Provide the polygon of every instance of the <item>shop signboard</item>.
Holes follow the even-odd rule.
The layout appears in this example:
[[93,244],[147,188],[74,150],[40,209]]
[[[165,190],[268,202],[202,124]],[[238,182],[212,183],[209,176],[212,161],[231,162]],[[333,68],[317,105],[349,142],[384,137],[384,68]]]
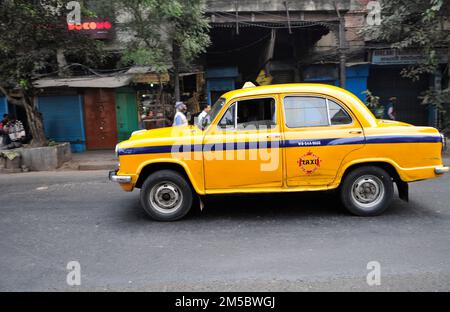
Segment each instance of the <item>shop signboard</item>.
[[[374,65],[408,65],[421,63],[425,62],[426,58],[425,55],[421,54],[420,51],[414,50],[407,50],[385,49],[381,49],[372,51],[372,58],[371,63]],[[437,55],[439,63],[448,63],[448,53],[443,49],[441,50],[437,50]]]

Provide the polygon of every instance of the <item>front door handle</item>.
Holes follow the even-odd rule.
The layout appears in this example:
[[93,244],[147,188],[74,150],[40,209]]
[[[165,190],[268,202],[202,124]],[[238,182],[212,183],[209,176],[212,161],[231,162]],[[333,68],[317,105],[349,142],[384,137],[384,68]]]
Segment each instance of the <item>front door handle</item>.
[[281,135],[277,134],[270,134],[272,135],[267,135],[267,138],[277,138],[277,139],[281,138]]
[[350,134],[362,134],[362,130],[356,130],[354,131],[349,131]]

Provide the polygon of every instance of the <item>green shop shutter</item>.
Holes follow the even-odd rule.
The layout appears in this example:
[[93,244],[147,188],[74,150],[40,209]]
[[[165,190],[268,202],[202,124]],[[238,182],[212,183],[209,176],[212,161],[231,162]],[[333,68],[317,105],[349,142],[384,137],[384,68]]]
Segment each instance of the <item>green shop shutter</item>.
[[136,98],[136,93],[132,90],[123,89],[119,89],[116,93],[116,108],[118,139],[119,142],[126,140],[129,138],[132,132],[138,130],[138,116]]

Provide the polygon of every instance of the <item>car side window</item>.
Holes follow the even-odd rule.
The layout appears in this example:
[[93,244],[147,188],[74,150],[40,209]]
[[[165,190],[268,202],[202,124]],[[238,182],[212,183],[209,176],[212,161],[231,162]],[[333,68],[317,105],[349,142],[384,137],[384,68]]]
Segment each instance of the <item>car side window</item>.
[[328,103],[330,118],[331,125],[341,125],[350,124],[352,123],[352,119],[348,113],[339,105],[333,101],[328,99]]
[[222,129],[231,129],[235,128],[236,123],[235,121],[236,113],[235,111],[236,107],[236,103],[235,103],[231,105],[224,114],[218,124],[218,127]]
[[238,102],[237,111],[237,129],[249,130],[254,129],[270,129],[276,127],[276,112],[275,99],[271,98],[260,98],[254,99],[242,100]]
[[326,99],[320,97],[298,96],[289,96],[284,99],[284,105],[286,125],[290,128],[292,128],[322,126],[328,126],[329,124],[328,116]]
[[340,125],[350,124],[353,122],[350,116],[340,105],[333,101],[322,97],[304,96],[289,96],[284,98],[284,103],[286,126],[290,128],[311,127],[321,126]]

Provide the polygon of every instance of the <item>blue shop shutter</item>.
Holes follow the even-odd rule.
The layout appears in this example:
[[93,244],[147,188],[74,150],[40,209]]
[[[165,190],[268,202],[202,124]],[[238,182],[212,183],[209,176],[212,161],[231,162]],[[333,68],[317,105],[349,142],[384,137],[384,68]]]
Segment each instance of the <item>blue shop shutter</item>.
[[47,96],[45,97],[39,97],[38,100],[39,109],[43,116],[43,118],[46,135],[49,139],[58,142],[70,142],[72,147],[72,152],[81,152],[86,150],[83,117],[82,101],[80,96]]
[[6,97],[0,97],[0,119],[3,119],[3,115],[7,113],[8,113],[8,107]]
[[347,67],[346,72],[347,79],[346,84],[346,89],[354,94],[363,102],[365,101],[365,95],[362,93],[367,90],[367,83],[369,71],[369,64],[363,64]]
[[223,94],[227,91],[233,90],[236,88],[235,83],[236,78],[240,75],[237,67],[218,67],[216,68],[207,68],[206,73],[206,88],[208,99],[208,103],[212,105],[211,92],[214,91],[224,91]]
[[346,85],[346,89],[351,92],[356,96],[363,102],[365,101],[365,95],[362,93],[367,90],[367,78],[363,77],[349,77],[351,78],[347,78]]
[[237,67],[219,67],[217,68],[208,68],[206,71],[206,79],[223,78],[235,78],[239,76],[239,72]]

